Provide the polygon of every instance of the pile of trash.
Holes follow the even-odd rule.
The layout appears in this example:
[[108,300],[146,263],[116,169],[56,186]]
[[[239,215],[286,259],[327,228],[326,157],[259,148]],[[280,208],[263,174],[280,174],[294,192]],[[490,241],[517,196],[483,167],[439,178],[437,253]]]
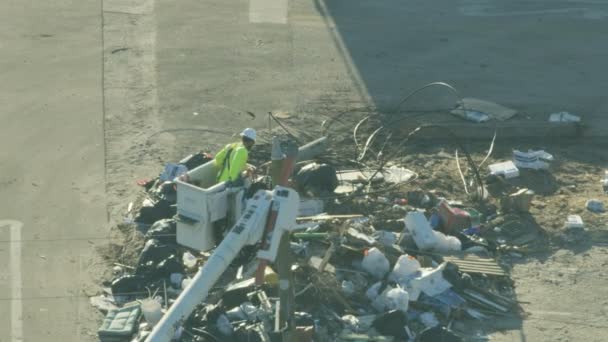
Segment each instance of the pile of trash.
[[[450,200],[432,192],[404,190],[394,186],[416,178],[415,173],[397,166],[388,167],[386,172],[342,171],[319,164],[311,164],[301,168],[294,178],[299,181],[296,187],[302,196],[297,224],[300,230],[290,234],[291,271],[293,295],[289,341],[463,341],[469,333],[455,322],[490,320],[511,315],[518,316],[520,311],[508,270],[508,259],[520,256],[526,244],[535,239],[537,234],[519,213],[526,211],[534,194],[524,188],[504,198],[500,208]],[[163,174],[173,172],[172,176],[143,183],[147,195],[139,209],[130,208],[129,221],[137,223],[134,227],[145,232],[145,245],[136,264],[115,266],[115,276],[108,284],[103,295],[91,298],[91,303],[107,314],[98,333],[101,341],[144,341],[182,292],[190,286],[196,273],[214,253],[213,249],[202,252],[178,243],[176,226],[181,218],[175,205],[177,200],[173,178],[209,160],[204,154],[198,164],[190,167],[170,166]],[[256,246],[248,246],[233,260],[209,295],[175,331],[174,341],[285,341],[286,332],[278,326],[280,292],[284,279],[276,265],[266,267],[263,284],[256,284],[254,277],[261,261],[256,256]],[[357,208],[365,208],[366,215],[356,212]],[[218,244],[223,234],[215,234]]]

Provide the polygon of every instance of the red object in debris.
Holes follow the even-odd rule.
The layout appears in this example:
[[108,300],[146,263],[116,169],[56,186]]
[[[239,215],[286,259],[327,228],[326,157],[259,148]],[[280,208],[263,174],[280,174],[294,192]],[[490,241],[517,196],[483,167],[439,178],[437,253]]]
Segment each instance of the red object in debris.
[[149,181],[150,183],[150,179],[138,179],[137,181],[136,179],[136,183],[139,187],[140,186],[144,187]]
[[401,205],[406,205],[408,204],[408,200],[405,198],[399,198],[394,200],[394,204]]
[[453,231],[458,231],[472,227],[471,226],[471,218],[469,213],[463,210],[458,208],[451,208],[445,200],[441,201],[438,207],[438,213],[441,219],[442,229],[443,232],[446,233]]

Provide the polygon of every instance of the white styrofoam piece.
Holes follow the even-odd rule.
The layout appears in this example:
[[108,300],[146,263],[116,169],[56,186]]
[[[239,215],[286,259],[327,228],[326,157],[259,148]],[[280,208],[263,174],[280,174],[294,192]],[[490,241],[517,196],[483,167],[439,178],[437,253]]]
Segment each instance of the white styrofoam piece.
[[549,169],[549,164],[544,161],[554,161],[554,156],[548,153],[543,150],[528,150],[528,152],[524,152],[517,150],[513,150],[513,160],[515,165],[519,168],[544,169]]
[[489,169],[491,174],[496,175],[503,176],[508,179],[510,178],[514,178],[519,176],[519,170],[515,164],[511,161],[507,161],[505,162],[497,163],[489,165]]
[[385,180],[390,183],[397,183],[406,182],[416,175],[413,171],[400,167],[394,166],[386,168],[381,172]]
[[568,215],[566,222],[566,226],[569,228],[584,228],[584,223],[580,215]]
[[553,123],[568,123],[579,122],[582,120],[579,116],[572,114],[568,112],[558,112],[556,113],[552,113],[549,118],[549,121]]

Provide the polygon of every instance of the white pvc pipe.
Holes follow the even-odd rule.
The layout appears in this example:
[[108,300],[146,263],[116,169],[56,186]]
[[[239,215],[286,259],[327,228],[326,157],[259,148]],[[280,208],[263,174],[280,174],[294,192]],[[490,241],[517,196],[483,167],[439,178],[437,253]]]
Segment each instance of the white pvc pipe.
[[206,299],[209,291],[239,252],[247,242],[244,236],[230,232],[217,248],[210,258],[198,272],[189,285],[182,293],[161,320],[154,328],[151,334],[147,337],[146,342],[169,342],[173,338],[176,328],[182,325],[183,321],[194,311],[195,307]]
[[[248,207],[248,214],[243,215],[215,250],[205,264],[198,272],[192,280],[190,284],[181,294],[161,320],[154,328],[151,334],[147,337],[146,342],[169,342],[173,337],[176,329],[182,325],[184,320],[192,313],[197,305],[205,301],[211,288],[245,245],[255,243],[261,239],[267,214],[273,195],[268,191],[260,190],[250,201]],[[291,196],[299,203],[298,197]],[[293,216],[295,222],[295,213],[289,213]]]

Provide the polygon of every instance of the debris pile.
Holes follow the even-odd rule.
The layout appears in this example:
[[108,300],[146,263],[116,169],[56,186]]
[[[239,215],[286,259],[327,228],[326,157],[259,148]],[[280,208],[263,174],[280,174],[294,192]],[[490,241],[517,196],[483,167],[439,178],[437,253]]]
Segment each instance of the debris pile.
[[[294,258],[290,266],[293,278],[293,311],[289,318],[292,339],[304,341],[368,340],[381,341],[401,341],[410,340],[433,341],[437,338],[458,341],[467,336],[465,331],[458,331],[449,324],[456,320],[488,320],[510,314],[518,315],[518,307],[507,269],[500,261],[502,253],[518,253],[517,249],[535,237],[525,237],[532,232],[518,214],[498,215],[495,209],[477,208],[444,198],[433,192],[392,190],[372,195],[357,196],[365,185],[360,171],[339,171],[316,163],[300,168],[295,177],[299,192],[318,198],[302,198],[304,210],[297,222],[303,230],[291,234],[290,250]],[[143,219],[137,229],[144,229],[146,241],[136,265],[131,268],[117,268],[106,295],[92,298],[92,304],[108,313],[98,334],[102,341],[118,340],[127,335],[135,341],[143,341],[183,290],[188,287],[196,273],[214,251],[199,251],[177,244],[175,210],[164,211],[154,204],[141,207],[136,218]],[[255,257],[255,248],[246,246],[232,263],[205,302],[201,303],[176,332],[182,341],[200,341],[228,339],[235,341],[266,341],[285,340],[286,332],[278,327],[279,289],[282,279],[276,266],[268,267],[265,272],[263,285],[257,286],[253,277],[260,260]],[[414,172],[394,166],[371,183],[377,191],[413,179]],[[169,181],[157,181],[147,188],[148,202],[166,201],[170,207],[175,205],[176,198]],[[505,211],[514,210],[525,211],[533,194],[525,189],[505,197]],[[352,199],[321,197],[345,187]],[[151,207],[162,212],[151,216],[159,219],[147,228],[148,216],[141,214]],[[367,216],[353,212],[359,206],[366,207]],[[319,212],[330,208],[336,215]],[[310,172],[318,173],[312,182]]]
[[[386,147],[391,135],[387,134],[379,152],[371,147],[376,129],[362,149],[356,144],[357,162],[330,164],[309,155],[286,174],[291,181],[285,187],[272,176],[282,169],[272,146],[273,159],[265,174],[231,186],[201,182],[201,172],[212,158],[201,152],[193,163],[170,164],[157,179],[141,183],[146,188],[144,201],[129,206],[128,223],[145,234],[145,243],[135,264],[118,266],[103,295],[91,298],[91,303],[107,314],[98,336],[103,341],[161,341],[150,338],[172,313],[196,282],[216,276],[205,274],[206,266],[219,260],[225,265],[219,278],[192,311],[179,312],[185,318],[170,322],[174,341],[462,341],[471,339],[470,327],[480,322],[520,316],[521,312],[509,274],[510,264],[544,243],[542,230],[529,212],[536,193],[524,185],[529,173],[548,173],[553,156],[543,150],[512,151],[512,159],[481,168],[492,152],[494,140],[485,159],[477,167],[465,150],[472,180],[467,182],[456,155],[455,159],[464,187],[461,198],[443,193],[440,187],[448,182],[437,178],[438,190],[423,188],[415,180],[433,174],[420,175],[406,168],[408,164],[393,157],[404,143],[395,145],[393,153]],[[262,202],[274,200],[272,196],[288,197],[292,191],[300,205],[291,218],[280,217],[284,207]],[[264,227],[264,234],[248,243],[229,243],[236,256],[217,255],[224,243],[238,236],[255,237],[259,227]],[[563,225],[575,236],[584,228],[582,217],[571,214]],[[591,200],[585,205],[592,212],[605,211],[601,200]],[[291,225],[279,243],[273,224]],[[361,163],[367,151],[377,152],[377,159],[366,166]],[[516,114],[502,107],[504,119]],[[466,108],[483,112],[471,103]],[[204,243],[192,242],[204,235]]]

